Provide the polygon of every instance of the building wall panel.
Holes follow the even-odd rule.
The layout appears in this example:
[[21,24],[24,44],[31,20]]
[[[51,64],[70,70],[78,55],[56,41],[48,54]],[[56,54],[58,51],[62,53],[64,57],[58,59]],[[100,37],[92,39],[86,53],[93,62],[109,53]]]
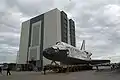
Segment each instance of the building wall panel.
[[28,54],[27,56],[28,51],[28,47],[29,35],[30,21],[29,20],[27,21],[22,24],[21,33],[20,41],[19,50],[19,59],[18,64],[26,64],[27,58]]

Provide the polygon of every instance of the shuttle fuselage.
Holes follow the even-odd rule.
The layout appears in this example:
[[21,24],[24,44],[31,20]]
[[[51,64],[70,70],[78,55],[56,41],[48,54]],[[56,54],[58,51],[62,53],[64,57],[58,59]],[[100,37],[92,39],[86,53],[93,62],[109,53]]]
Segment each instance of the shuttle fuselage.
[[56,45],[50,46],[52,47],[46,48],[43,52],[43,56],[48,59],[54,61],[58,61],[64,64],[76,65],[79,64],[96,64],[107,63],[111,61],[109,60],[92,60],[91,57],[92,53],[90,52],[88,52],[84,50],[80,50],[75,47],[72,46],[63,42],[57,42]]

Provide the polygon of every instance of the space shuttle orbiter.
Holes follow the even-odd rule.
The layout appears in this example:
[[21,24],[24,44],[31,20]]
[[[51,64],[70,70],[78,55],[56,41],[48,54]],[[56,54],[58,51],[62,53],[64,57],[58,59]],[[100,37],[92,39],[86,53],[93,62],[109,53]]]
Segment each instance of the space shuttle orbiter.
[[91,52],[87,52],[85,49],[85,41],[84,39],[81,47],[81,49],[78,49],[75,47],[63,42],[58,42],[54,45],[50,47],[43,50],[43,56],[48,59],[53,61],[57,61],[62,63],[65,64],[71,65],[84,64],[92,64],[90,65],[99,64],[106,63],[110,63],[110,60],[92,60],[91,57],[92,53]]

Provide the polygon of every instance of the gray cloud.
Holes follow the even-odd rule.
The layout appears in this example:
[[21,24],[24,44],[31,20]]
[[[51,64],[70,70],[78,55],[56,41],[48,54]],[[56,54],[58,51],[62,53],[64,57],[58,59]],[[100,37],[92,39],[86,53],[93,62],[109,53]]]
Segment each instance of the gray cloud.
[[[93,57],[97,56],[100,57],[102,56],[107,57],[107,55],[111,56],[115,54],[119,56],[119,48],[118,47],[120,46],[119,41],[120,36],[119,33],[120,28],[119,27],[120,21],[119,23],[120,6],[117,1],[109,0],[110,1],[106,0],[89,0],[90,1],[86,0],[88,1],[83,1],[83,5],[77,5],[74,9],[75,11],[73,15],[75,15],[74,18],[76,21],[76,28],[77,42],[77,46],[79,47],[81,42],[82,42],[81,40],[85,39],[87,44],[86,43],[87,49],[93,52]],[[117,52],[118,54],[116,54]],[[113,57],[114,59],[114,56]]]
[[[20,32],[20,28],[21,22],[26,20],[32,17],[40,14],[57,7],[58,9],[66,11],[67,12],[69,17],[74,19],[76,23],[76,33],[77,43],[77,47],[80,47],[82,40],[85,39],[86,41],[86,49],[92,52],[93,54],[93,58],[107,58],[111,56],[113,61],[118,60],[118,58],[120,50],[119,51],[120,43],[120,18],[120,1],[118,0],[51,0],[11,0],[1,0],[0,7],[0,53],[0,61],[15,61],[15,57],[19,46]],[[12,56],[9,54],[13,54]],[[13,58],[14,56],[14,60]]]

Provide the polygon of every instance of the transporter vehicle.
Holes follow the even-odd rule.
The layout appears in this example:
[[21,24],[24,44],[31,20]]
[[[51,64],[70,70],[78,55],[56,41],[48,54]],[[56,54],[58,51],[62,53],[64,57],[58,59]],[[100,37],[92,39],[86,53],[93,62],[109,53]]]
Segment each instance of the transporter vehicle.
[[[92,65],[94,65],[106,63],[110,63],[110,60],[97,60],[91,59],[91,57],[92,53],[85,50],[85,42],[84,39],[81,47],[81,49],[78,49],[75,47],[63,42],[57,42],[56,45],[54,45],[50,47],[43,50],[43,56],[48,59],[53,61],[51,63],[51,64],[54,63],[57,65],[57,67],[59,67],[62,65],[58,66],[60,64],[55,63],[57,62],[56,61],[60,62],[62,64],[67,65],[67,67],[71,65],[75,67],[75,65],[78,69],[79,68],[83,69],[79,66],[83,66],[83,68],[88,69],[92,69]],[[87,67],[89,68],[84,68]]]

